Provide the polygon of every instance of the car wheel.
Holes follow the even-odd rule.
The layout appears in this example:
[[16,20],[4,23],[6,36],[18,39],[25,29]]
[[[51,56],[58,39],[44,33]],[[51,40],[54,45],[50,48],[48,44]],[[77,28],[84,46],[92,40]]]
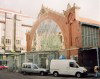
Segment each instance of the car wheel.
[[81,77],[81,73],[79,71],[77,74],[76,72],[76,77],[79,78]]
[[53,76],[57,77],[59,75],[58,72],[54,72],[53,75]]
[[44,76],[45,73],[43,71],[39,73],[41,74],[39,75]]
[[26,75],[26,72],[24,70],[23,75]]

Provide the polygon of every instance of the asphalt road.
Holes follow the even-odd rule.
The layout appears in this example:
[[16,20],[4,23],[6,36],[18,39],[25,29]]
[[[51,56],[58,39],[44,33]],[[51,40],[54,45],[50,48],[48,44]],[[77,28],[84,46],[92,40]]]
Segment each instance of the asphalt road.
[[[23,75],[19,73],[15,72],[10,72],[6,70],[0,70],[0,79],[67,79],[65,78],[70,79],[94,79],[94,77],[93,76],[89,76],[85,78],[78,78],[70,76],[66,76],[54,77],[52,75],[44,76],[40,76],[37,74],[32,75],[34,74],[31,75]],[[99,77],[99,79],[100,79],[100,78]]]

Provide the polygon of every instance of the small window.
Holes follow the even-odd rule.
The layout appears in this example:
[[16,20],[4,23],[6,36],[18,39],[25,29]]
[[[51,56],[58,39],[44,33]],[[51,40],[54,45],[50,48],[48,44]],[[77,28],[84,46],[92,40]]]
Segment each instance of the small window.
[[77,63],[73,62],[70,62],[70,67],[78,68],[79,67]]
[[70,62],[70,67],[75,67],[75,63],[74,62]]
[[27,65],[27,68],[31,68],[31,65]]
[[22,65],[22,68],[26,68],[26,65]]
[[11,44],[11,39],[6,39],[6,44]]
[[2,36],[1,41],[2,44],[4,44],[4,36]]
[[6,39],[6,43],[8,43],[8,39]]
[[21,44],[21,41],[20,40],[16,40],[16,44]]
[[34,65],[33,67],[34,69],[38,69],[38,67]]

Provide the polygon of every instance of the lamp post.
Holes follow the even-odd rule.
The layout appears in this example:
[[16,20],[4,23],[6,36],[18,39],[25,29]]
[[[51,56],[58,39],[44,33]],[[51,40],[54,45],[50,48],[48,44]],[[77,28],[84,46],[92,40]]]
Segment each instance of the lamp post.
[[5,11],[5,23],[4,34],[4,42],[3,40],[4,48],[3,46],[4,50],[4,54],[5,54],[6,46],[6,21],[7,13]]
[[97,46],[96,50],[97,54],[97,64],[99,67],[99,50]]
[[16,53],[16,19],[17,15],[15,13],[14,18],[14,37],[13,35],[14,39],[14,50]]

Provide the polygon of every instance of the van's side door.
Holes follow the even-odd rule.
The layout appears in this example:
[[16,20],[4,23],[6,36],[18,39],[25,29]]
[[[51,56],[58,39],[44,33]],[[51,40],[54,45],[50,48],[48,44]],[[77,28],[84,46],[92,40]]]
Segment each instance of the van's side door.
[[68,61],[67,63],[65,63],[67,62],[63,63],[62,67],[61,65],[59,69],[60,71],[59,70],[60,74],[65,75],[69,75],[69,69],[70,69]]
[[63,70],[65,75],[69,75],[69,73],[70,67],[66,66],[67,67]]

